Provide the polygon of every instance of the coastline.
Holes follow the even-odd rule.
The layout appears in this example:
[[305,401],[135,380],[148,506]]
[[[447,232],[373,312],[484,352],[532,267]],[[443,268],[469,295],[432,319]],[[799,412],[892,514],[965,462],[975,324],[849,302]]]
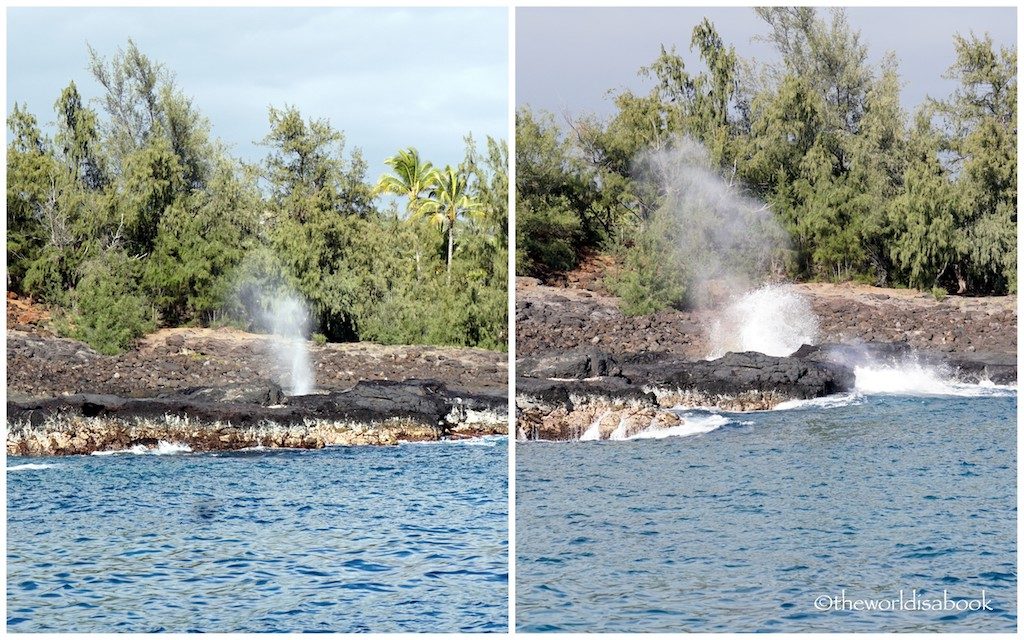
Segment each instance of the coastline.
[[856,388],[856,370],[871,367],[933,371],[958,384],[1016,385],[1016,296],[935,299],[919,292],[853,285],[795,284],[790,288],[808,300],[820,324],[818,345],[804,345],[787,356],[768,356],[753,352],[730,353],[709,360],[709,329],[722,307],[706,307],[690,311],[666,310],[648,316],[626,317],[619,309],[618,300],[601,289],[600,279],[576,273],[566,278],[564,287],[546,286],[531,278],[517,278],[517,340],[516,435],[519,440],[625,439],[647,431],[679,427],[683,421],[673,409],[698,408],[732,412],[763,411],[787,403],[853,392]]
[[13,324],[21,329],[8,331],[7,451],[10,456],[76,455],[173,445],[193,451],[235,450],[255,447],[315,449],[335,445],[383,445],[507,434],[506,366],[503,354],[484,350],[417,346],[386,346],[367,343],[308,345],[319,385],[313,394],[289,396],[284,391],[288,373],[274,362],[272,337],[227,329],[166,329],[146,337],[136,349],[114,356],[102,356],[78,341],[55,337],[40,326]]

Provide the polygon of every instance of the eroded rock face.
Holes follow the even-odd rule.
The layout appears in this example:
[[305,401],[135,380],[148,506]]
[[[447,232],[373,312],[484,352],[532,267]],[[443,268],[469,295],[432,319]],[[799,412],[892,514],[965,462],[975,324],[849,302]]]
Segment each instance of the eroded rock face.
[[[567,440],[584,439],[625,439],[649,429],[668,428],[679,425],[682,418],[668,409],[679,407],[710,407],[731,411],[767,410],[787,400],[815,398],[851,390],[855,382],[852,369],[832,361],[802,357],[775,357],[753,352],[728,354],[716,360],[681,361],[669,354],[645,353],[625,356],[618,362],[605,354],[591,350],[587,352],[530,359],[518,370],[524,375],[517,380],[517,409],[518,437],[525,439]],[[615,375],[594,376],[593,362],[602,363]],[[574,379],[543,377],[553,372],[563,375],[575,372]]]
[[178,443],[197,451],[246,448],[251,446],[313,448],[341,444],[395,444],[400,441],[434,440],[454,435],[459,437],[507,433],[505,394],[455,392],[439,381],[365,381],[346,391],[283,398],[276,384],[245,385],[192,389],[180,394],[143,398],[127,398],[113,395],[87,394],[8,402],[8,453],[20,455],[60,455],[124,449],[139,445],[150,446],[158,442]]
[[517,421],[520,439],[541,440],[580,440],[584,439],[603,440],[627,439],[646,431],[667,428],[679,425],[683,421],[678,415],[647,403],[596,397],[584,397],[564,404],[551,405],[523,400]]
[[131,419],[75,416],[61,416],[37,426],[27,424],[15,425],[8,434],[7,449],[8,455],[70,455],[109,451],[121,451],[139,447],[151,448],[163,443],[185,446],[194,451],[234,450],[254,447],[315,449],[330,445],[394,445],[402,441],[423,441],[439,439],[438,430],[429,426],[404,420],[390,420],[379,423],[368,424],[314,420],[302,425],[285,425],[266,423],[257,426],[241,427],[217,423],[205,423],[169,416],[159,419]]

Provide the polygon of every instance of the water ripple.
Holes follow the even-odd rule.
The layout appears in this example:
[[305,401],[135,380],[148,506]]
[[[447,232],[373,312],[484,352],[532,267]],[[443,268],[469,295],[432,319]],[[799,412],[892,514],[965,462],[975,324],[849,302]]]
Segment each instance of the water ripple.
[[8,631],[17,632],[287,632],[310,631],[345,632],[502,632],[507,626],[507,444],[497,440],[493,446],[438,445],[429,447],[331,448],[320,451],[251,451],[219,455],[181,453],[164,456],[85,456],[32,462],[9,457],[8,478]]
[[[808,405],[797,411],[762,412],[743,417],[753,423],[743,428],[724,428],[696,437],[631,442],[577,443],[523,443],[517,445],[517,626],[520,631],[626,632],[865,631],[967,632],[1016,630],[1016,397],[960,398],[869,396],[856,403]],[[891,598],[915,588],[933,597],[948,589],[951,598],[991,598],[993,611],[952,613],[924,611],[864,612],[815,610],[818,595],[837,595],[844,589],[852,598]]]

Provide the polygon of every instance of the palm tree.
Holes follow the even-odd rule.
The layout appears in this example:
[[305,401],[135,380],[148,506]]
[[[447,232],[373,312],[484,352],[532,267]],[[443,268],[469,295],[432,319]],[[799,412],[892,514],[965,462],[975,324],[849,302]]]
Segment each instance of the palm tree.
[[429,192],[436,184],[438,173],[429,161],[421,161],[418,152],[415,148],[410,147],[385,160],[385,163],[393,169],[394,173],[382,175],[373,190],[374,195],[388,193],[407,198],[407,212],[411,218],[416,217],[421,201],[421,197],[425,192]]
[[417,214],[427,217],[439,227],[447,232],[447,281],[450,285],[452,260],[454,245],[454,228],[459,215],[473,215],[481,206],[468,193],[468,179],[462,172],[447,165],[443,171],[438,172],[435,186],[431,191],[430,196],[418,209]]
[[[417,149],[410,147],[386,159],[385,163],[393,169],[394,173],[382,175],[373,190],[373,196],[388,193],[407,198],[407,215],[410,220],[415,220],[418,216],[423,194],[433,189],[437,182],[438,172],[429,161],[421,161]],[[420,262],[421,252],[418,245],[415,252],[416,272],[420,274]]]

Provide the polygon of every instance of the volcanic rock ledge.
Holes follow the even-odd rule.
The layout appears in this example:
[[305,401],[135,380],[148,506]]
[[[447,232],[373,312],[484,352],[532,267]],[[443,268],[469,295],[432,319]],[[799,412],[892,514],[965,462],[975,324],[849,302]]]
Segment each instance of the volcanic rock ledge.
[[80,394],[35,400],[8,401],[7,452],[12,455],[63,455],[122,450],[137,446],[150,447],[162,442],[186,445],[194,451],[229,450],[260,446],[272,447],[318,448],[329,445],[388,445],[406,441],[422,441],[507,433],[507,401],[501,392],[458,392],[434,380],[382,381],[363,381],[344,391],[285,398],[276,384],[244,384],[188,389],[161,396],[134,398],[96,394]]
[[599,350],[573,350],[546,356],[524,358],[519,361],[516,385],[517,436],[521,439],[572,440],[587,437],[603,439],[627,438],[649,429],[661,429],[681,425],[685,420],[668,410],[675,407],[715,408],[727,411],[758,411],[771,409],[784,400],[804,399],[848,391],[854,387],[853,369],[825,358],[795,357],[777,357],[754,352],[729,353],[715,360],[681,361],[668,353],[643,353],[627,356],[621,362]]
[[518,438],[524,439],[573,440],[584,436],[598,438],[626,438],[646,430],[674,427],[684,420],[667,409],[674,407],[711,407],[731,411],[767,410],[787,400],[815,398],[851,390],[855,382],[852,368],[823,358],[769,356],[754,352],[730,353],[716,360],[680,361],[670,354],[651,353],[628,356],[620,362],[598,350],[577,350],[544,357],[525,358],[518,364],[517,395]]

